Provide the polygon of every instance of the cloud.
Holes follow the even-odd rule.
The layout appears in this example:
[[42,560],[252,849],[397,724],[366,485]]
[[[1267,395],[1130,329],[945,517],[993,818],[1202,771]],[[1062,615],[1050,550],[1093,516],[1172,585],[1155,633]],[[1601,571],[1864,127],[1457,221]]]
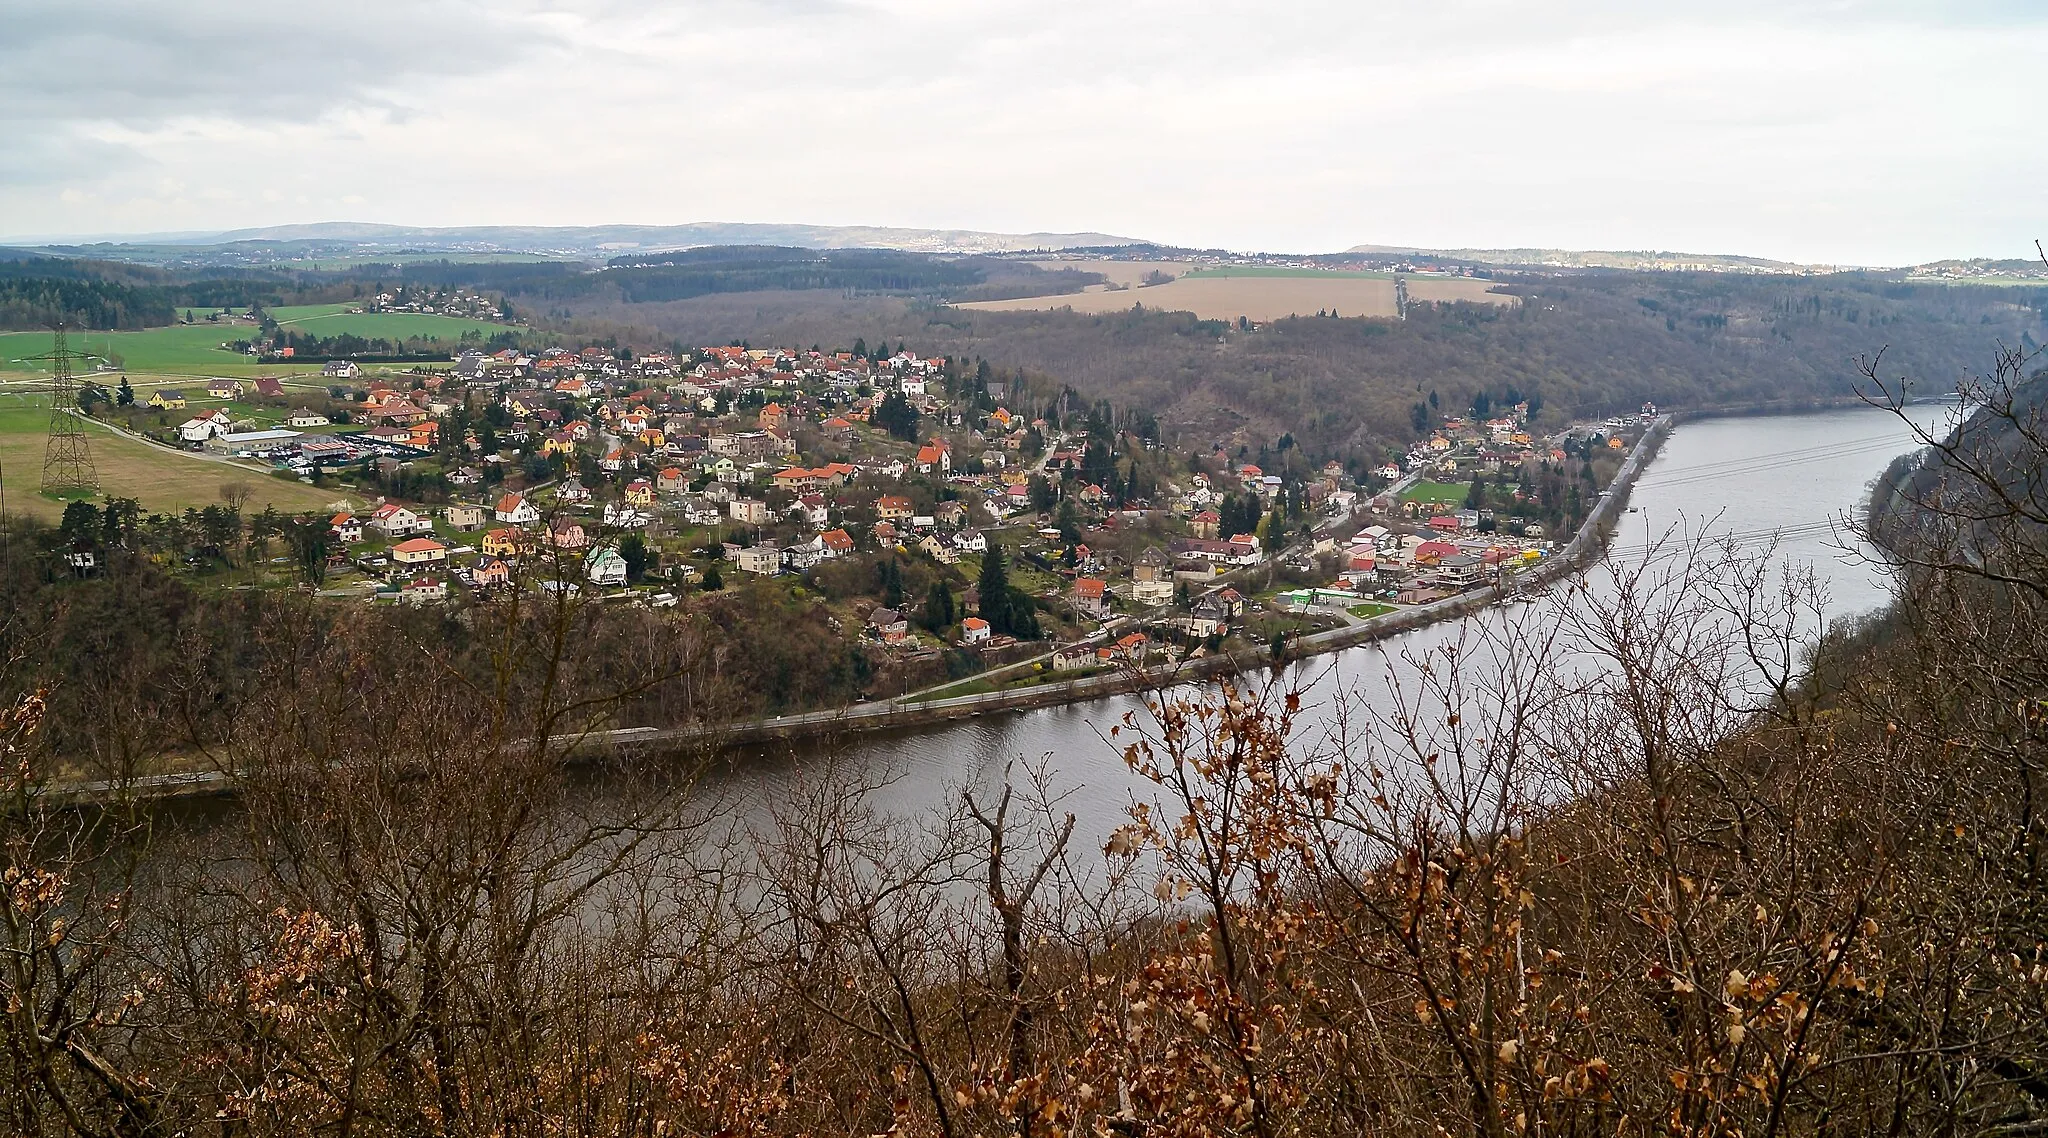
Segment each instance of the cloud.
[[2013,145],[2036,131],[2022,63],[2048,49],[2048,6],[2022,0],[1945,4],[1906,0],[1725,0],[1712,6],[1611,0],[1439,0],[1429,5],[1368,5],[1349,0],[686,0],[361,1],[341,7],[0,3],[0,216],[14,232],[232,228],[338,218],[430,225],[764,220],[1013,230],[1099,230],[1242,248],[1333,249],[1359,242],[1663,247],[1879,263],[2003,249],[2031,236],[2048,157]]
[[508,66],[546,47],[531,15],[462,0],[360,0],[338,5],[254,4],[201,0],[169,4],[140,0],[0,0],[0,136],[0,184],[54,181],[133,160],[137,139],[190,124],[312,122],[344,108],[375,109],[399,118],[412,108],[407,89],[424,78],[471,75]]

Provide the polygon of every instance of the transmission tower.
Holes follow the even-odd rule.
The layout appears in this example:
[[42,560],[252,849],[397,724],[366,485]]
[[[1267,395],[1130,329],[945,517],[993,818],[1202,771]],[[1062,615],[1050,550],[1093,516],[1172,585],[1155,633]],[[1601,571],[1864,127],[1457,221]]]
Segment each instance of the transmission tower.
[[100,483],[77,408],[77,385],[73,370],[74,355],[68,348],[64,324],[52,325],[54,340],[53,352],[42,358],[51,361],[50,418],[41,489],[46,493],[99,492]]
[[1409,303],[1408,291],[1405,277],[1397,276],[1395,282],[1395,298],[1398,320],[1405,320]]

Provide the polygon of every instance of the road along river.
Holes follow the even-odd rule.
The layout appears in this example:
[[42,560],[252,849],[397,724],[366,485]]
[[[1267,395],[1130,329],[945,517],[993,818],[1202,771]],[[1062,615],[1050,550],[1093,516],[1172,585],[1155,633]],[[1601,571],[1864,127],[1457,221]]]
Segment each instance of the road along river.
[[[1824,588],[1826,620],[1870,611],[1885,602],[1887,571],[1853,535],[1848,522],[1861,511],[1869,485],[1893,457],[1915,446],[1910,431],[1895,416],[1874,408],[1853,408],[1803,414],[1700,419],[1677,426],[1632,492],[1610,549],[1609,567],[1642,561],[1655,545],[1666,548],[1703,536],[1731,541],[1739,551],[1769,555],[1779,569],[1809,569]],[[965,785],[984,784],[1008,764],[1039,765],[1080,823],[1078,837],[1099,838],[1120,823],[1133,796],[1150,801],[1153,789],[1128,772],[1107,732],[1142,704],[1137,696],[1121,695],[1045,709],[991,714],[934,727],[756,747],[718,780],[727,800],[746,813],[767,808],[828,767],[882,784],[872,795],[881,809],[908,814],[943,808]],[[1486,608],[1470,616],[1292,664],[1283,682],[1307,686],[1306,710],[1297,722],[1297,739],[1330,732],[1339,716],[1354,724],[1362,706],[1389,712],[1397,691],[1414,691],[1417,661],[1461,641],[1469,643],[1509,628],[1555,624],[1555,596],[1527,604]],[[1944,429],[1950,408],[1928,403],[1909,410],[1922,427]],[[1611,586],[1610,572],[1597,567],[1586,575],[1593,590]]]

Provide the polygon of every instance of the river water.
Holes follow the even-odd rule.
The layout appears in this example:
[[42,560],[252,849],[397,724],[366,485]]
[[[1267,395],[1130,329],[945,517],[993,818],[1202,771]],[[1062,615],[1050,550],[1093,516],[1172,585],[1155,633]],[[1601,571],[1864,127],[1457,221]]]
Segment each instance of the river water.
[[[1634,488],[1609,554],[1616,561],[1641,560],[1655,542],[1666,546],[1701,534],[1728,539],[1747,552],[1766,552],[1785,567],[1809,567],[1825,590],[1828,619],[1870,611],[1886,601],[1886,571],[1855,538],[1847,522],[1862,509],[1871,482],[1894,457],[1916,445],[1905,423],[1878,408],[1858,408],[1792,415],[1706,419],[1678,426]],[[746,814],[765,809],[828,767],[882,784],[872,799],[888,812],[914,814],[945,808],[965,786],[987,786],[1009,764],[1043,768],[1060,805],[1079,819],[1077,839],[1096,841],[1122,822],[1132,800],[1152,800],[1154,791],[1126,769],[1107,732],[1141,705],[1136,696],[1118,696],[1048,709],[1000,713],[915,731],[866,735],[830,743],[800,743],[755,755],[722,779],[725,800]],[[1297,738],[1330,728],[1341,701],[1352,716],[1361,702],[1387,710],[1396,690],[1413,688],[1416,660],[1440,647],[1510,621],[1543,620],[1546,601],[1479,614],[1293,665],[1286,681],[1307,687],[1309,705],[1298,723]],[[1914,424],[1945,431],[1950,408],[1926,403],[1908,411]],[[1597,570],[1588,577],[1596,589],[1604,576]]]

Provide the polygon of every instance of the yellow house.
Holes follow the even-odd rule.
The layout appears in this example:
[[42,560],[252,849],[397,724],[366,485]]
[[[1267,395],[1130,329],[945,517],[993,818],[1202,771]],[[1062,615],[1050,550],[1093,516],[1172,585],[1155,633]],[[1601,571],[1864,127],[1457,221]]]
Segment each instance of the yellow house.
[[544,441],[542,447],[543,456],[566,455],[573,456],[576,449],[575,438],[566,432],[556,432],[548,436]]
[[148,401],[147,405],[153,408],[162,409],[183,409],[187,402],[181,391],[166,389],[158,389]]

